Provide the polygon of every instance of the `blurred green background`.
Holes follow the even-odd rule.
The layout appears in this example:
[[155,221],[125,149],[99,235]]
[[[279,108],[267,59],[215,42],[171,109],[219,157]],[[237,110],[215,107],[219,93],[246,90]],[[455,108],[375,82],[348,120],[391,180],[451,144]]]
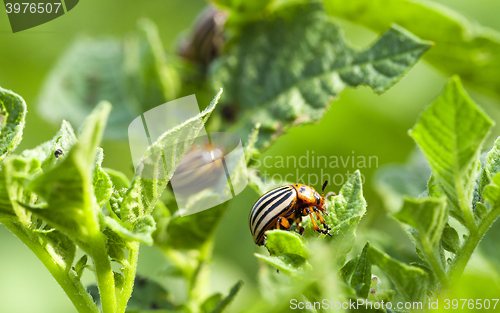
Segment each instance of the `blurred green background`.
[[[59,57],[79,35],[99,36],[103,35],[122,36],[133,31],[139,18],[146,17],[155,22],[166,50],[174,54],[176,40],[181,32],[188,29],[206,2],[200,0],[178,1],[169,0],[117,1],[84,0],[69,13],[53,21],[30,30],[12,34],[6,13],[0,12],[0,86],[10,89],[24,97],[28,105],[27,123],[22,143],[18,150],[32,147],[52,137],[58,127],[41,120],[36,110],[37,96],[48,73]],[[382,96],[378,96],[368,88],[347,89],[343,92],[319,124],[294,128],[288,134],[281,137],[261,157],[281,155],[299,157],[313,152],[317,156],[377,156],[379,167],[385,164],[405,161],[414,145],[406,131],[412,127],[423,107],[431,102],[441,91],[447,78],[421,60],[402,80]],[[70,301],[35,256],[16,238],[0,226],[0,313],[47,312],[76,312]],[[232,201],[217,233],[211,282],[212,292],[219,291],[225,293],[236,280],[243,279],[245,284],[235,303],[235,311],[249,303],[256,294],[255,277],[258,264],[252,254],[257,250],[248,231],[247,217],[252,204],[259,196],[248,188]],[[493,0],[438,0],[471,20],[500,31],[500,2]],[[385,215],[379,198],[371,187],[374,168],[361,169],[365,179],[365,194],[368,204],[368,216],[363,220],[362,229],[383,229],[389,236],[402,233]],[[157,279],[175,294],[178,281],[168,280],[159,274],[167,265],[160,252],[152,247],[142,247],[138,273]],[[105,142],[103,147],[105,154],[104,166],[121,170],[131,175],[131,160],[127,143]],[[469,91],[471,95],[497,123],[485,147],[490,147],[493,139],[500,135],[500,101]],[[378,35],[367,29],[339,20],[349,41],[356,47],[365,47]],[[469,270],[470,281],[476,281],[487,274],[480,257],[476,259]],[[295,173],[295,168],[265,169],[271,174]],[[327,169],[330,175],[352,172],[357,168],[348,167],[339,169]],[[306,174],[320,174],[321,169],[316,167],[304,170]],[[328,190],[338,191],[339,186],[331,185]],[[84,279],[91,283],[91,278],[88,274]],[[321,188],[319,183],[313,187]]]

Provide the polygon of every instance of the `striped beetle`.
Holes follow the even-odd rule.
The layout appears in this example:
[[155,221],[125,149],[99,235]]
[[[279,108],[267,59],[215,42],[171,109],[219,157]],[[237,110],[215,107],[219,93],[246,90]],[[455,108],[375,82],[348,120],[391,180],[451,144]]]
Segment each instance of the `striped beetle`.
[[180,162],[174,173],[174,177],[177,174],[185,174],[183,175],[177,175],[178,179],[176,181],[176,192],[187,194],[192,194],[205,189],[209,186],[217,183],[220,178],[221,174],[225,174],[222,161],[221,161],[225,155],[225,148],[218,146],[213,146],[208,140],[202,144],[193,144],[188,152],[184,156]]
[[223,29],[227,18],[227,13],[221,11],[212,6],[209,6],[199,15],[195,22],[194,28],[189,38],[184,38],[180,43],[178,50],[178,54],[185,59],[198,63],[205,67],[219,55],[223,47],[225,41]]
[[[331,228],[326,223],[322,215],[327,214],[326,210],[324,192],[328,181],[325,181],[322,188],[322,196],[312,187],[302,184],[287,185],[275,188],[269,191],[259,198],[252,208],[249,218],[249,225],[252,236],[256,244],[260,246],[264,244],[265,232],[272,229],[283,229],[288,230],[294,222],[296,223],[300,234],[303,234],[304,229],[300,224],[304,216],[310,216],[315,231],[331,236],[330,232]],[[313,216],[313,213],[322,225],[326,229],[320,229]]]

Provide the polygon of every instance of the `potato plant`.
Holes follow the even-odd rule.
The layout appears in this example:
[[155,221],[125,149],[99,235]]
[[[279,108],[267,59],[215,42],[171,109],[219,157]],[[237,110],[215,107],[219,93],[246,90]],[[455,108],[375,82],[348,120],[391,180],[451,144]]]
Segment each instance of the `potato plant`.
[[[397,312],[425,311],[457,287],[471,258],[480,251],[490,260],[498,259],[495,239],[487,235],[499,232],[495,223],[500,213],[500,138],[488,151],[483,146],[495,122],[469,97],[460,80],[475,90],[497,97],[500,37],[438,6],[412,1],[310,1],[300,0],[243,2],[236,0],[215,0],[204,14],[212,18],[199,18],[176,56],[164,52],[157,27],[150,20],[140,20],[136,31],[120,39],[83,38],[76,41],[54,67],[41,91],[37,107],[48,120],[61,124],[52,140],[18,152],[28,109],[21,95],[0,87],[0,101],[3,118],[0,134],[0,223],[22,241],[44,265],[80,313],[151,312],[208,313],[235,312],[230,302],[242,296],[243,281],[236,281],[226,294],[211,291],[208,283],[216,230],[228,208],[228,202],[192,215],[181,216],[169,185],[174,170],[204,127],[211,131],[238,133],[245,143],[245,162],[249,176],[249,188],[261,195],[276,185],[274,181],[264,181],[255,168],[255,159],[291,128],[320,121],[343,89],[366,85],[380,95],[397,83],[421,58],[451,77],[441,93],[423,112],[409,133],[419,148],[410,164],[385,166],[379,170],[373,182],[391,219],[407,232],[412,244],[408,255],[395,255],[376,240],[381,232],[365,228],[365,236],[356,238],[359,224],[370,209],[363,192],[362,172],[356,171],[327,202],[326,223],[332,228],[331,237],[315,233],[308,218],[304,219],[305,232],[268,230],[264,249],[252,256],[259,265],[259,297],[237,312],[326,312],[334,308],[338,311]],[[204,111],[157,137],[143,154],[147,156],[169,147],[170,154],[153,160],[155,179],[143,178],[139,169],[131,179],[117,169],[102,167],[104,156],[101,141],[124,141],[130,120],[160,104],[195,92]],[[164,274],[182,280],[184,299],[174,299],[162,284],[140,276],[137,272],[140,244],[157,247],[170,265]],[[332,16],[359,23],[377,32],[377,39],[367,47],[353,48]],[[203,193],[189,198],[191,208],[218,195]],[[420,308],[392,308],[397,301],[422,304]],[[81,279],[84,272],[95,276],[95,285],[85,286]],[[366,304],[355,309],[333,306],[347,301]],[[434,23],[422,24],[417,21],[425,16]],[[235,175],[240,175],[245,168],[235,168]],[[253,203],[245,204],[249,213]],[[76,133],[72,125],[81,125]]]

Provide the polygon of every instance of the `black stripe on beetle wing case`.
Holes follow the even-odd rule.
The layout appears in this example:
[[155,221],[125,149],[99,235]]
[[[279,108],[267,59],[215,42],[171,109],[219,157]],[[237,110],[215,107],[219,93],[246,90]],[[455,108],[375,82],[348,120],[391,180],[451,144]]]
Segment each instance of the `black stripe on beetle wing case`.
[[267,208],[271,202],[276,200],[279,197],[288,192],[290,192],[290,188],[286,188],[289,186],[282,186],[284,187],[279,187],[272,190],[262,196],[259,199],[254,205],[251,212],[251,224],[252,226],[255,222],[255,221],[261,212]]
[[249,219],[250,229],[254,240],[257,244],[261,244],[264,233],[269,228],[274,228],[272,224],[277,222],[277,218],[286,214],[286,213],[294,208],[296,201],[296,190],[291,186],[283,186],[272,190],[265,194],[257,201],[253,207]]

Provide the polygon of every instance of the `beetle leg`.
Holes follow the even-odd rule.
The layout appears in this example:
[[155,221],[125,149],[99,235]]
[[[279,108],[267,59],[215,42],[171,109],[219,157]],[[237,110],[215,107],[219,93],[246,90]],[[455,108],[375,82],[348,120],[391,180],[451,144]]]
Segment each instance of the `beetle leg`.
[[331,229],[326,223],[326,222],[323,217],[320,211],[315,207],[314,206],[314,211],[317,218],[327,231],[330,231]]
[[[323,230],[319,228],[315,221],[312,213],[314,213],[308,208],[307,208],[303,211],[309,215],[313,224],[313,226],[314,230],[320,233],[327,235],[332,236],[329,232],[329,228],[328,230]],[[313,210],[317,210],[316,207],[313,207]],[[324,226],[326,224],[325,222]],[[324,220],[323,221],[324,223]]]
[[287,219],[280,216],[280,218],[279,216],[277,220],[277,224],[276,228],[279,229],[281,229],[280,225],[281,226],[283,226],[285,230],[286,229],[290,228],[290,225]]
[[299,234],[302,235],[303,235],[305,228],[300,225],[301,221],[302,223],[302,218],[300,217],[298,217],[295,222],[296,222],[298,230],[299,230]]
[[303,215],[309,215],[312,223],[313,225],[314,231],[320,232],[320,233],[322,232],[316,223],[316,222],[314,218],[311,210],[309,209],[311,208],[305,208],[304,211],[305,214]]

